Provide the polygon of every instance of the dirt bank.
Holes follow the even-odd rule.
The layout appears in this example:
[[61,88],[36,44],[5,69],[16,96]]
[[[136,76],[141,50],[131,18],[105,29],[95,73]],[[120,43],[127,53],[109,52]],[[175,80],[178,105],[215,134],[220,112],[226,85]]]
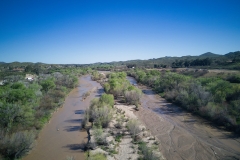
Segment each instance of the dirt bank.
[[[49,160],[65,160],[67,156],[73,156],[79,160],[84,160],[84,154],[82,151],[82,147],[81,145],[82,141],[87,141],[87,135],[86,131],[81,131],[81,123],[83,116],[84,111],[89,105],[91,99],[98,96],[103,92],[102,88],[98,82],[92,81],[89,75],[88,76],[84,76],[79,79],[79,86],[70,92],[70,93],[66,99],[63,107],[53,114],[49,124],[46,125],[41,131],[37,140],[37,144],[33,150],[27,156],[22,159],[25,160],[44,160],[42,159]],[[90,90],[91,92],[90,96],[86,100],[82,101],[82,95]]]

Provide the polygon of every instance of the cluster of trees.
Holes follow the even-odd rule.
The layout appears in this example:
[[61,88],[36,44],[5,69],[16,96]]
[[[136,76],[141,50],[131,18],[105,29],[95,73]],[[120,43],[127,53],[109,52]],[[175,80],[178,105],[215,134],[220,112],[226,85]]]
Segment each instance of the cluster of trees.
[[201,59],[189,60],[185,59],[187,60],[176,60],[176,61],[172,63],[172,66],[173,68],[178,67],[183,67],[198,66],[210,66],[212,62],[212,59],[208,58],[204,58],[206,59]]
[[[103,93],[100,98],[96,98],[92,100],[90,105],[86,111],[85,112],[84,119],[82,124],[85,129],[89,129],[90,126],[92,126],[92,129],[95,141],[89,141],[87,145],[89,149],[90,148],[95,148],[97,144],[100,145],[104,145],[107,143],[106,140],[106,136],[107,135],[103,134],[103,128],[109,127],[108,126],[108,125],[113,118],[114,110],[113,106],[114,104],[114,99],[113,95]],[[91,121],[92,125],[89,124]]]
[[67,70],[63,70],[62,73],[58,72],[50,74],[40,74],[36,80],[30,82],[21,78],[16,81],[15,80],[11,80],[3,86],[0,86],[0,149],[0,156],[5,158],[14,159],[18,158],[22,156],[28,151],[32,148],[32,145],[39,129],[41,129],[45,123],[49,121],[51,114],[56,108],[61,106],[67,93],[78,84],[78,80],[76,76],[80,72],[73,73],[71,70],[71,74],[65,74]]
[[81,74],[84,72],[87,73],[91,68],[83,66],[77,65],[67,65],[53,64],[35,63],[26,63],[15,62],[11,63],[0,63],[0,80],[2,80],[6,78],[4,77],[15,75],[21,75],[25,76],[26,73],[34,74],[38,75],[43,74],[50,74],[56,72],[62,72],[60,73],[68,72],[76,74],[78,73]]
[[101,63],[95,63],[97,64],[92,64],[91,67],[93,70],[109,71],[113,69],[115,67],[113,65]]
[[105,74],[102,74],[97,71],[93,71],[92,74],[92,80],[96,81],[106,78]]
[[[163,96],[170,101],[175,103],[185,108],[190,111],[197,113],[214,121],[220,124],[220,125],[224,125],[230,129],[234,129],[235,131],[240,132],[240,83],[232,83],[228,81],[227,82],[228,78],[224,79],[215,77],[204,77],[194,78],[189,76],[183,75],[177,73],[166,71],[160,72],[156,70],[145,71],[147,70],[133,70],[128,72],[129,75],[134,77],[141,83],[147,85],[151,87],[158,93]],[[234,79],[234,82],[238,82],[238,76],[236,75],[230,80]]]
[[107,77],[109,77],[108,82],[107,81],[104,85],[104,88],[106,92],[112,94],[116,97],[124,97],[126,103],[133,104],[137,106],[138,107],[141,95],[142,95],[142,91],[139,89],[131,85],[129,81],[126,79],[126,75],[128,75],[124,72],[120,72],[116,73],[112,73]]

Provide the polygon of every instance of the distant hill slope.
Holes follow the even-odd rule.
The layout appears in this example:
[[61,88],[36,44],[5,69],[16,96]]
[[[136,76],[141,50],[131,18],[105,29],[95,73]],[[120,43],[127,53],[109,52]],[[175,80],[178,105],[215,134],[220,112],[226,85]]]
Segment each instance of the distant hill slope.
[[168,56],[162,57],[145,60],[135,59],[137,60],[119,61],[109,62],[103,63],[99,62],[91,64],[68,64],[70,65],[64,64],[46,64],[38,62],[39,63],[23,62],[14,62],[10,63],[0,62],[0,68],[17,68],[15,67],[25,68],[27,67],[31,69],[32,68],[45,68],[49,67],[68,66],[90,67],[97,68],[108,68],[108,69],[115,66],[126,67],[126,66],[130,68],[134,67],[153,68],[163,68],[172,67],[174,68],[183,67],[216,68],[235,69],[239,69],[240,71],[240,51],[236,51],[234,52],[230,52],[224,55],[221,55],[210,52],[207,52],[198,56],[190,56],[190,55],[179,57],[174,57]]
[[235,51],[237,52],[230,52],[224,55],[228,58],[235,59],[236,58],[240,58],[240,51]]
[[221,56],[223,55],[216,54],[209,52],[207,52],[201,55],[198,56],[201,57],[206,57],[210,58],[211,57],[216,57]]
[[134,67],[153,68],[166,68],[170,67],[174,68],[185,67],[210,68],[208,69],[215,68],[236,69],[240,69],[240,51],[235,51],[237,52],[231,52],[224,55],[221,55],[210,52],[207,52],[198,56],[193,56],[187,55],[189,56],[176,57],[172,57],[168,56],[159,58],[155,58],[146,60],[136,60],[120,61],[116,62],[100,63],[91,64],[88,66],[98,67],[96,68],[101,68],[101,66],[111,65],[114,66],[126,66],[130,68]]

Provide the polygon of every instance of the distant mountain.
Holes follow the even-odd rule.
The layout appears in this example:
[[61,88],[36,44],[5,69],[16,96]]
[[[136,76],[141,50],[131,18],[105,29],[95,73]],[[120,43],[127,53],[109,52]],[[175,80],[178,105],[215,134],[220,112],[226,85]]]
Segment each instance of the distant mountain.
[[223,55],[216,54],[209,52],[207,52],[199,56],[199,57],[203,58],[201,57],[209,57],[209,58],[222,56]]
[[0,62],[0,64],[4,64],[6,62]]

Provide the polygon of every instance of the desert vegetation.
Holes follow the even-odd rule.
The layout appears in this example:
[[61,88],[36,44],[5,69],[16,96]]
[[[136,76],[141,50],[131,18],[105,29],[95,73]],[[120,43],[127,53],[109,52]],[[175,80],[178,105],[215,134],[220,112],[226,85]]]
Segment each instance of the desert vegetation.
[[126,73],[124,72],[118,72],[114,73],[111,73],[108,77],[108,83],[107,81],[104,85],[104,88],[106,92],[112,94],[118,99],[123,99],[126,103],[136,105],[136,107],[138,107],[140,103],[140,98],[142,94],[142,91],[136,87],[132,86],[126,78]]
[[114,99],[112,95],[108,94],[104,94],[99,98],[100,99],[96,98],[91,101],[91,105],[89,107],[85,112],[85,116],[83,125],[86,126],[88,122],[92,122],[96,127],[107,127],[112,118],[113,113],[113,109]]
[[201,76],[196,78],[190,75],[185,75],[180,73],[168,71],[148,70],[144,70],[136,69],[128,72],[129,75],[135,77],[140,83],[144,84],[153,88],[155,92],[159,94],[168,100],[175,103],[184,108],[192,112],[196,113],[212,120],[221,125],[239,132],[240,120],[240,110],[239,105],[240,99],[239,95],[240,91],[240,86],[238,80],[239,74],[235,73],[229,74],[223,77],[219,76],[211,76],[207,77]]
[[80,71],[82,70],[77,70],[65,69],[60,70],[60,72],[55,72],[47,74],[39,74],[34,81],[30,81],[26,80],[21,76],[11,75],[13,76],[7,76],[8,79],[5,81],[4,85],[0,86],[0,145],[0,154],[3,158],[10,159],[16,159],[21,157],[34,147],[34,141],[37,136],[39,131],[49,120],[52,114],[57,108],[62,106],[65,97],[73,88],[77,86],[78,82],[77,75],[84,73]]
[[83,127],[88,130],[89,136],[90,137],[88,143],[84,145],[86,145],[86,159],[107,159],[112,158],[129,159],[146,159],[151,160],[160,159],[161,155],[158,150],[157,144],[158,144],[157,140],[154,138],[136,118],[132,111],[135,107],[131,105],[130,106],[122,105],[114,105],[114,99],[113,95],[104,93],[100,98],[92,100],[91,104],[85,113],[85,119],[84,117]]
[[[141,90],[134,86],[130,84],[126,77],[126,72],[119,72],[111,73],[104,78],[99,78],[100,73],[96,72],[93,72],[92,79],[103,82],[102,84],[106,92],[107,93],[102,94],[100,98],[96,98],[92,100],[90,106],[85,112],[83,127],[87,129],[89,134],[89,141],[86,145],[87,153],[87,159],[94,159],[94,157],[100,157],[103,159],[108,159],[112,157],[123,159],[148,159],[150,160],[158,158],[158,160],[161,156],[158,150],[158,147],[154,147],[154,141],[157,142],[157,140],[151,138],[150,133],[146,131],[142,124],[138,121],[132,111],[135,111],[137,106],[140,104],[140,98],[142,94]],[[113,101],[117,101],[119,105],[113,105],[117,103]]]

